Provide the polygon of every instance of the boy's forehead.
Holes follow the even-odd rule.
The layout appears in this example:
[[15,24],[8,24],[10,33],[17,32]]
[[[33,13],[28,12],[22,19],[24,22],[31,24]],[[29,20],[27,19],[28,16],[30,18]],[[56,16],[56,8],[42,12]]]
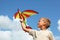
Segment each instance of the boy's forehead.
[[45,18],[40,18],[40,20],[47,21],[47,19]]
[[40,20],[47,20],[45,18],[41,18]]

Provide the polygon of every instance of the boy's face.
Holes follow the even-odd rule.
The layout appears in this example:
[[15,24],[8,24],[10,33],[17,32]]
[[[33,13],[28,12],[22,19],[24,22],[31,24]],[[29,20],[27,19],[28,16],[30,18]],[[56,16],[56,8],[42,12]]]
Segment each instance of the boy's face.
[[46,20],[43,18],[41,18],[38,23],[38,28],[42,28],[41,27],[46,25]]

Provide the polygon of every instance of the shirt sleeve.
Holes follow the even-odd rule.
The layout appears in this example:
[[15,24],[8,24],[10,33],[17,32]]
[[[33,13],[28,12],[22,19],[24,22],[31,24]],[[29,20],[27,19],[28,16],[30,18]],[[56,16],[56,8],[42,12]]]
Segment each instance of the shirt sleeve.
[[29,35],[34,36],[36,35],[36,30],[30,30],[29,33]]
[[49,40],[55,40],[52,32],[50,32],[49,35]]

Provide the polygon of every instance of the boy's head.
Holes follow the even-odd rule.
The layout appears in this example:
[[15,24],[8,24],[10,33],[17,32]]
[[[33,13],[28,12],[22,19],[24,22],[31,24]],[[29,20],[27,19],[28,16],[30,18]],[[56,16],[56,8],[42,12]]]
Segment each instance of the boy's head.
[[50,25],[50,20],[47,18],[41,18],[38,23],[38,28],[42,28],[43,26],[47,29]]

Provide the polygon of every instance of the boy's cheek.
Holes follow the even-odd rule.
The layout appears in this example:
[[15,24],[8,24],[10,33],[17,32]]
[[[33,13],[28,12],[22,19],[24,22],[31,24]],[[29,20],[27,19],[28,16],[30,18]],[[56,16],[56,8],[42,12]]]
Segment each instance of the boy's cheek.
[[41,28],[41,25],[38,25],[38,28]]

